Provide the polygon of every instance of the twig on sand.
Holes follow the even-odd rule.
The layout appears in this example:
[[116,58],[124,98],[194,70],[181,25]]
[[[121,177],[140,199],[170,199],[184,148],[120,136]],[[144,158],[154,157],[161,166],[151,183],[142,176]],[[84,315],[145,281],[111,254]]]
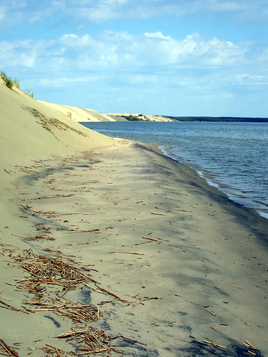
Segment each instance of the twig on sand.
[[203,342],[209,344],[215,348],[220,347],[218,348],[227,349],[225,347],[220,345],[206,340],[202,340]]
[[211,314],[211,315],[216,316],[216,314],[206,308],[204,309]]
[[249,341],[245,340],[245,343],[253,349],[256,350],[256,346],[255,348]]
[[241,287],[234,285],[231,284],[230,286],[238,289],[243,289]]
[[99,232],[100,230],[101,229],[96,229],[84,230],[74,229],[71,229],[67,230],[65,233],[64,231],[65,235],[67,233],[82,233],[95,232]]
[[21,309],[19,309],[10,304],[7,303],[1,299],[0,298],[0,303],[1,303],[6,306],[16,311],[25,312],[23,313],[29,314],[28,312]]
[[16,357],[20,357],[19,356],[13,349],[9,347],[5,341],[0,336],[0,346],[3,353],[7,353],[4,355],[8,356],[12,355]]
[[[85,346],[81,346],[78,350],[86,352],[77,354],[74,352],[67,353],[71,355],[78,356],[92,354],[97,353],[108,352],[113,351],[120,354],[125,354],[113,346],[110,346],[109,342],[114,339],[121,336],[116,336],[115,338],[111,338],[110,336],[105,335],[104,331],[96,328],[87,327],[87,328],[80,330],[67,332],[59,335],[54,338],[61,339],[65,339],[68,341],[74,340],[80,344],[85,342]],[[55,347],[50,345],[45,346],[53,347],[54,351],[50,351],[50,353],[55,353]],[[134,342],[136,341],[129,339]]]
[[142,237],[142,239],[144,239],[152,241],[158,242],[158,239],[155,239],[146,237]]
[[145,345],[146,347],[147,344],[140,342],[136,340],[134,340],[130,338],[126,337],[122,335],[118,335],[110,339],[113,340],[118,338],[122,338],[129,341],[133,343],[137,343],[143,345]]
[[114,251],[110,252],[110,254],[119,253],[125,254],[140,255],[144,255],[144,253],[130,252],[119,252]]

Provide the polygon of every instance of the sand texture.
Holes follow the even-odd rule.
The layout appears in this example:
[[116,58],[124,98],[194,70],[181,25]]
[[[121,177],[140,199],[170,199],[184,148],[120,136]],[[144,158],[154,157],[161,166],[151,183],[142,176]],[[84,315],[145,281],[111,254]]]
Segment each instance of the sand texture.
[[[123,353],[127,356],[268,356],[267,337],[268,328],[267,291],[268,270],[267,259],[267,221],[251,210],[235,204],[219,191],[210,186],[193,171],[164,156],[153,147],[125,141],[116,141],[86,129],[50,108],[5,87],[0,84],[1,96],[1,148],[4,152],[0,168],[1,190],[0,211],[1,215],[0,234],[0,351],[5,351],[4,342],[15,356],[59,356],[95,354],[101,356],[118,356]],[[56,127],[49,118],[58,119]]]
[[116,121],[118,120],[113,118],[113,117],[106,114],[100,113],[94,110],[90,109],[75,107],[76,106],[64,105],[56,104],[40,101],[38,101],[44,105],[72,118],[74,121],[81,122],[88,122],[86,121],[95,122],[112,121]]

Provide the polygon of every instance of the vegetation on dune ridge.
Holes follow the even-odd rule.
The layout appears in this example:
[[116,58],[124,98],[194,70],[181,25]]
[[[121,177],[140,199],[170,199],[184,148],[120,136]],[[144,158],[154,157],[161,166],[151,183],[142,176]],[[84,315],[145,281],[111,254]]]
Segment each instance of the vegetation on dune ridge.
[[[8,88],[11,89],[13,88],[13,86],[19,89],[20,89],[20,82],[15,78],[14,80],[8,76],[7,75],[5,72],[1,71],[0,74],[1,79],[3,80]],[[28,90],[24,91],[22,91],[26,94],[31,98],[34,98],[34,93]]]

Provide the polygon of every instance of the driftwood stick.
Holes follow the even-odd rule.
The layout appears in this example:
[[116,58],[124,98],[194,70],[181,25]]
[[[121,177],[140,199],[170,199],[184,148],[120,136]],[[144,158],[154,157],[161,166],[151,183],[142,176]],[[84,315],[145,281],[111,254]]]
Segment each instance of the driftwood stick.
[[87,330],[82,330],[80,331],[72,331],[67,333],[63,333],[55,337],[56,338],[66,338],[78,335],[81,335],[87,332]]
[[10,354],[16,357],[18,357],[20,356],[16,353],[18,352],[16,352],[8,346],[4,340],[0,337],[0,341],[3,345],[6,350],[10,353],[12,353]]
[[60,351],[66,354],[70,354],[70,353],[63,350],[59,348],[49,344],[45,344],[45,345],[54,349],[55,349],[56,353],[57,353],[57,357],[60,356],[59,351]]
[[203,342],[209,344],[215,348],[220,347],[218,348],[227,349],[225,347],[220,345],[206,340],[202,340]]
[[105,292],[100,290],[100,289],[95,288],[83,282],[83,286],[84,285],[97,292],[101,293],[106,294]]
[[146,347],[147,344],[140,342],[136,340],[134,340],[130,338],[126,337],[122,335],[118,335],[115,337],[111,338],[111,340],[117,339],[118,338],[122,338],[129,341],[133,343],[137,343],[143,345],[145,345]]
[[205,310],[214,316],[216,316],[216,314],[206,308],[205,309]]
[[131,252],[119,252],[114,251],[110,252],[110,254],[117,253],[127,254],[138,255],[145,255],[143,253]]
[[255,348],[249,341],[245,340],[245,343],[251,347],[251,348],[256,350],[256,346]]
[[152,241],[158,242],[158,239],[155,239],[147,237],[142,237],[142,239],[144,239]]
[[111,347],[111,349],[115,352],[119,354],[123,354],[125,353],[121,351],[114,347]]
[[92,350],[94,351],[84,348],[80,348],[81,351],[88,351],[88,352],[80,354],[78,355],[86,355],[90,354],[101,353],[107,351],[107,350],[108,349],[104,348],[97,350]]
[[103,291],[112,296],[114,296],[114,297],[122,302],[126,303],[130,303],[130,302],[121,298],[117,295],[106,289],[99,287],[100,290]]
[[7,303],[1,299],[0,298],[0,303],[1,303],[6,306],[16,311],[18,311],[23,312],[28,314],[28,312],[17,308],[12,305],[11,305]]

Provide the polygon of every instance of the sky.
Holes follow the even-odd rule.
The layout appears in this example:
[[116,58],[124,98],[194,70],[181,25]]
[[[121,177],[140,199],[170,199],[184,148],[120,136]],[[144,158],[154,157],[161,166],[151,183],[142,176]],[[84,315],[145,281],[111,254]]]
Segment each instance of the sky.
[[0,71],[4,71],[11,78],[19,80],[21,89],[32,91],[36,99],[53,103],[73,105],[78,107],[94,109],[102,113],[135,113],[176,116],[225,116],[248,117],[268,117],[268,0],[15,0],[0,0]]

